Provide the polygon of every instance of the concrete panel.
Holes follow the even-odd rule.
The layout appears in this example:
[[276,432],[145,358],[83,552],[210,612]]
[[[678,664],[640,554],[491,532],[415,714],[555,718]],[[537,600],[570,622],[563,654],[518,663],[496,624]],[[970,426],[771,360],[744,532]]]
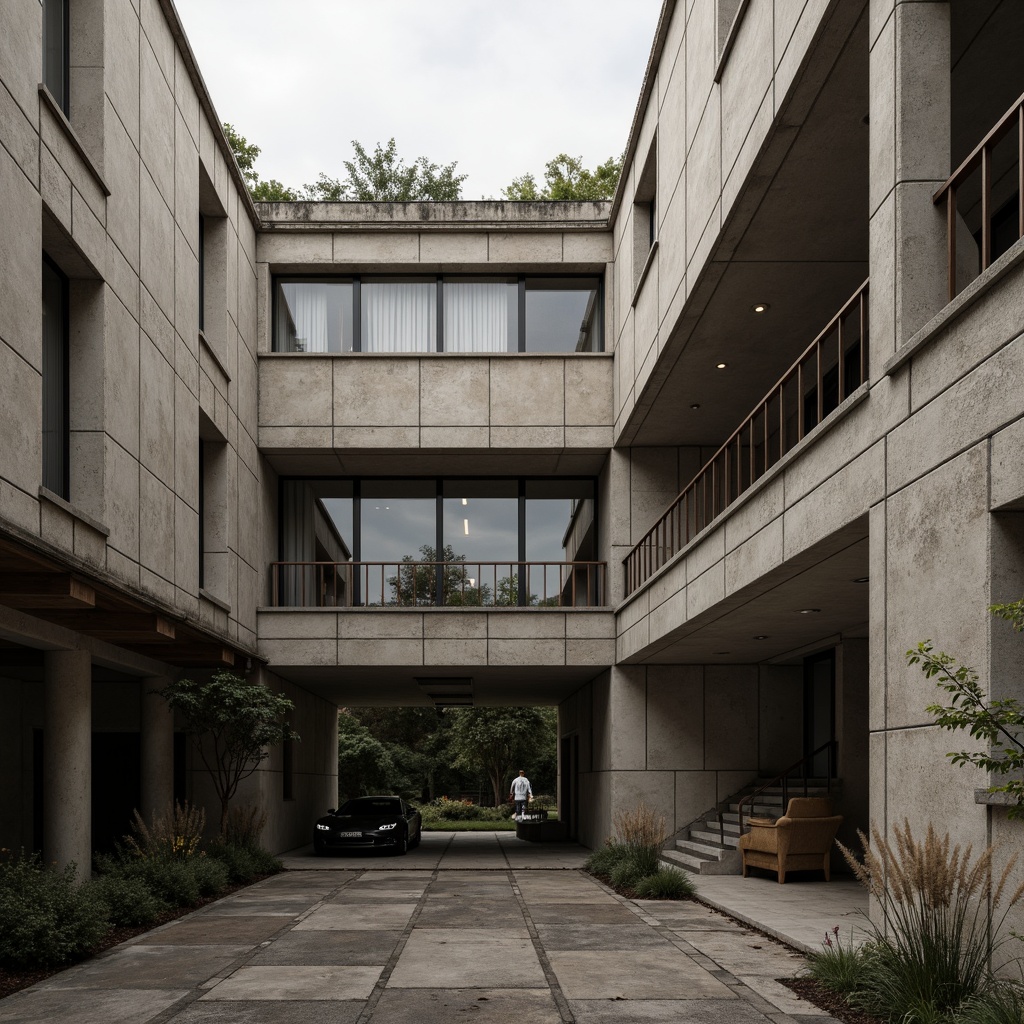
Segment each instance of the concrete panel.
[[264,611],[259,614],[259,633],[262,638],[271,639],[312,639],[327,638],[336,639],[338,634],[338,614],[330,610],[304,611]]
[[[418,666],[423,664],[423,643],[419,640],[387,639],[338,639],[337,644],[337,663],[343,665],[405,665]],[[310,663],[304,660],[296,663],[301,664]],[[298,642],[286,641],[293,644]]]
[[[259,641],[259,655],[271,666],[305,665],[312,666],[319,665],[332,666],[338,664],[341,657],[337,641],[329,638],[305,639],[270,639],[261,637]],[[349,656],[347,664],[371,664],[374,662],[358,661]]]
[[722,181],[720,152],[721,124],[719,103],[713,98],[704,109],[688,158],[685,178],[687,217],[686,231],[688,263],[692,260],[720,194]]
[[561,425],[565,422],[564,373],[564,360],[533,357],[522,357],[517,359],[492,360],[490,372],[490,408],[491,422],[496,425]]
[[423,664],[433,666],[480,666],[488,663],[488,643],[486,639],[438,639],[436,640],[425,640],[423,644]]
[[139,339],[140,365],[139,402],[144,413],[139,417],[140,443],[140,461],[161,480],[173,483],[175,472],[173,443],[167,443],[175,434],[174,412],[175,398],[174,370],[158,349],[144,333]]
[[417,448],[419,444],[419,429],[415,427],[396,427],[377,426],[373,427],[339,427],[333,431],[333,448],[340,450],[348,448],[361,449],[396,449]]
[[1024,448],[1024,419],[1017,421],[993,436],[991,443],[991,507],[995,509],[1012,504],[1018,508],[1024,498],[1024,463],[1020,458],[1020,453]]
[[[5,439],[5,451],[1,476],[28,496],[37,493],[41,477],[42,450],[41,423],[41,375],[9,346],[0,341],[0,378],[5,382],[5,401],[0,404],[0,431]],[[38,531],[38,516],[36,514],[32,532]],[[39,294],[38,285],[34,291],[37,304]],[[42,322],[37,306],[37,324]],[[0,248],[5,243],[0,232]],[[0,290],[4,286],[0,274]],[[38,259],[33,253],[33,264]],[[34,508],[34,500],[29,499]]]
[[761,665],[759,669],[759,714],[758,718],[759,770],[762,775],[772,776],[782,771],[803,756],[803,666],[781,666]]
[[705,691],[704,701],[705,723],[705,768],[734,771],[756,770],[758,766],[759,694],[757,666],[709,666],[704,669]]
[[145,469],[141,469],[139,475],[139,550],[141,563],[165,580],[174,580],[175,567],[174,518],[174,494],[161,480]]
[[490,263],[560,263],[562,259],[562,237],[560,233],[508,233],[492,232],[489,236],[489,251],[488,258]]
[[564,638],[566,632],[565,615],[554,611],[504,611],[488,614],[487,619],[489,637],[493,639],[500,638],[511,639],[522,638],[526,639],[539,638]]
[[419,235],[419,258],[421,262],[451,265],[466,264],[481,264],[487,261],[488,241],[486,233],[463,233],[453,234],[426,232]]
[[490,401],[490,360],[447,357],[437,360],[423,360],[420,375],[420,398],[421,422],[425,425],[456,426],[463,425],[487,425],[489,421]]
[[658,816],[664,816],[667,835],[677,828],[675,821],[674,773],[665,771],[635,771],[613,770],[610,774],[611,808],[613,823],[617,815],[636,811],[642,802]]
[[307,233],[293,233],[276,232],[268,234],[262,233],[257,237],[257,258],[259,262],[270,264],[274,269],[278,266],[300,266],[314,264],[331,263],[333,259],[333,247],[331,235]]
[[783,518],[779,517],[759,532],[726,555],[725,563],[726,583],[726,592],[731,594],[754,582],[766,573],[780,565],[783,560],[784,539],[783,532]]
[[715,806],[718,800],[717,791],[717,772],[686,771],[675,773],[675,831],[700,817]]
[[610,232],[591,232],[583,233],[567,232],[562,235],[562,258],[565,263],[589,265],[598,264],[606,264],[612,260],[612,238]]
[[167,80],[161,72],[158,61],[148,41],[144,39],[140,47],[141,68],[140,89],[140,104],[144,114],[141,119],[140,142],[140,156],[167,205],[173,205],[175,194],[174,172],[175,106],[173,96]]
[[376,358],[367,359],[355,358],[334,360],[334,421],[336,426],[389,426],[418,425],[420,418],[420,367],[418,359]]
[[773,33],[774,5],[752,5],[738,28],[729,58],[725,66],[720,84],[722,115],[722,166],[728,174],[755,122],[766,96],[769,100],[769,119],[775,113],[771,108],[771,91],[773,71]]
[[333,363],[331,359],[304,356],[300,358],[265,358],[259,360],[259,421],[261,426],[331,426],[333,419]]
[[420,640],[423,635],[423,618],[420,612],[413,610],[407,611],[390,610],[382,612],[368,611],[364,612],[358,611],[337,613],[339,639],[413,639]]
[[565,423],[575,425],[592,425],[611,426],[613,419],[613,364],[611,359],[566,359],[564,366],[565,400]]
[[725,578],[725,563],[719,563],[689,582],[687,588],[687,618],[692,619],[709,609],[726,597]]
[[32,186],[4,149],[0,146],[0,192],[6,199],[0,207],[0,263],[5,268],[0,277],[0,337],[11,345],[34,367],[41,369],[41,344],[40,255],[42,248],[39,198]]
[[158,187],[144,168],[140,173],[140,279],[168,317],[173,318],[175,314],[175,275],[168,273],[167,254],[174,251],[175,233],[173,218],[170,210],[160,195]]
[[565,640],[545,639],[500,639],[490,638],[487,645],[489,665],[525,666],[538,665],[566,665]]
[[435,614],[424,613],[422,623],[423,637],[428,640],[465,640],[486,638],[489,613],[459,613],[446,610]]
[[[389,231],[380,233],[339,232],[327,238],[333,240],[332,256],[335,263],[414,263],[420,260],[419,235],[411,232],[407,233]],[[269,257],[261,252],[261,259],[282,260],[282,256]]]
[[704,673],[702,666],[651,666],[648,670],[647,701],[647,769],[699,770],[704,768]]

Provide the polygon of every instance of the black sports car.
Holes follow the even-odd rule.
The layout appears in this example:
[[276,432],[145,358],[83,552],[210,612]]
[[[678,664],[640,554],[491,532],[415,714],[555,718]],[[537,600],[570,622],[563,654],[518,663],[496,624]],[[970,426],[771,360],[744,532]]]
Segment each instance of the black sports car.
[[421,816],[419,811],[397,796],[367,796],[350,800],[337,809],[329,809],[327,815],[317,821],[314,828],[313,845],[315,854],[324,855],[333,851],[362,848],[389,848],[400,854],[406,853],[409,848],[419,844],[421,836]]

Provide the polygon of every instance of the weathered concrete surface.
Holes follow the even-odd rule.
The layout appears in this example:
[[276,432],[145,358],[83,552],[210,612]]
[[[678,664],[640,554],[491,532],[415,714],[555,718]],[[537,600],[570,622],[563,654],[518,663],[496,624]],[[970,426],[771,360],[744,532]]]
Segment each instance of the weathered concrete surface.
[[[568,844],[549,846],[520,842],[510,833],[434,834],[404,858],[358,856],[321,860],[302,849],[285,858],[291,869],[0,1002],[0,1021],[39,1022],[63,1019],[102,1023],[158,1021],[162,1024],[331,1022],[428,1023],[474,1019],[494,1024],[697,1020],[709,1024],[788,1024],[789,1020],[832,1022],[822,1011],[802,1001],[774,979],[796,974],[804,958],[699,904],[624,900],[578,870],[587,851]],[[768,914],[777,885],[759,880],[722,879],[760,893]],[[802,886],[786,886],[789,898]]]

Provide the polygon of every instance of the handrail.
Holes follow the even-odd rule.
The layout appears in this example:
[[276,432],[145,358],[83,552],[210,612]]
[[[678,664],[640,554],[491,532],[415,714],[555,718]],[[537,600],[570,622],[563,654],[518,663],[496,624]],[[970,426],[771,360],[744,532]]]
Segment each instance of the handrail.
[[[766,790],[774,787],[781,782],[783,791],[783,810],[788,805],[788,776],[795,770],[807,764],[824,751],[829,751],[828,766],[826,773],[826,791],[831,793],[831,783],[837,759],[837,740],[829,740],[811,753],[798,760],[783,772],[747,796],[740,799],[737,804],[739,820],[739,834],[743,835],[743,805],[749,803],[753,809],[755,800]],[[803,775],[803,794],[806,798],[808,792],[808,777],[805,771]],[[722,832],[724,837],[724,826],[720,814],[719,819]]]
[[[667,510],[624,559],[627,595],[637,589],[803,438],[867,378],[867,293],[869,281],[863,282],[820,333],[670,505]],[[835,334],[837,342],[833,367],[826,371],[824,366],[826,342]],[[835,404],[826,409],[825,389],[835,369]],[[856,338],[850,342],[843,325],[851,315],[857,318]],[[787,397],[791,403],[794,380],[797,402],[787,419]],[[804,363],[814,363],[805,380]],[[814,405],[813,411],[804,408],[810,400]],[[795,418],[790,430],[786,423]]]
[[1017,159],[1018,167],[1018,239],[1024,236],[1024,95],[1021,95],[989,131],[971,153],[933,195],[933,203],[937,205],[945,198],[947,206],[947,284],[948,300],[952,300],[957,295],[956,235],[957,213],[957,191],[971,173],[981,167],[982,236],[980,258],[982,272],[991,264],[992,231],[991,182],[993,148],[1016,126],[1018,133]]
[[585,561],[565,562],[477,562],[455,561],[325,562],[280,561],[271,563],[272,607],[377,607],[381,608],[431,606],[484,607],[598,607],[604,604],[606,563]]

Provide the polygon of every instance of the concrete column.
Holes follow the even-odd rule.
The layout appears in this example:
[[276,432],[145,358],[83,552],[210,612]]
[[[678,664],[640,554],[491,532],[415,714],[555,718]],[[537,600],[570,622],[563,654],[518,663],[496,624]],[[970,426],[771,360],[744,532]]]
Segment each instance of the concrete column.
[[44,660],[44,714],[43,813],[44,859],[63,867],[72,861],[78,865],[79,878],[87,877],[91,869],[92,848],[91,825],[92,800],[91,785],[92,681],[90,653],[86,651],[45,651]]
[[933,204],[932,195],[950,174],[950,17],[948,0],[870,0],[870,162],[869,205],[871,379],[878,379],[884,362],[946,304],[946,229],[944,208]]
[[173,714],[166,702],[158,692],[171,681],[165,677],[149,677],[141,680],[141,805],[139,809],[147,823],[153,814],[160,814],[171,809],[173,801],[174,748],[173,737]]

